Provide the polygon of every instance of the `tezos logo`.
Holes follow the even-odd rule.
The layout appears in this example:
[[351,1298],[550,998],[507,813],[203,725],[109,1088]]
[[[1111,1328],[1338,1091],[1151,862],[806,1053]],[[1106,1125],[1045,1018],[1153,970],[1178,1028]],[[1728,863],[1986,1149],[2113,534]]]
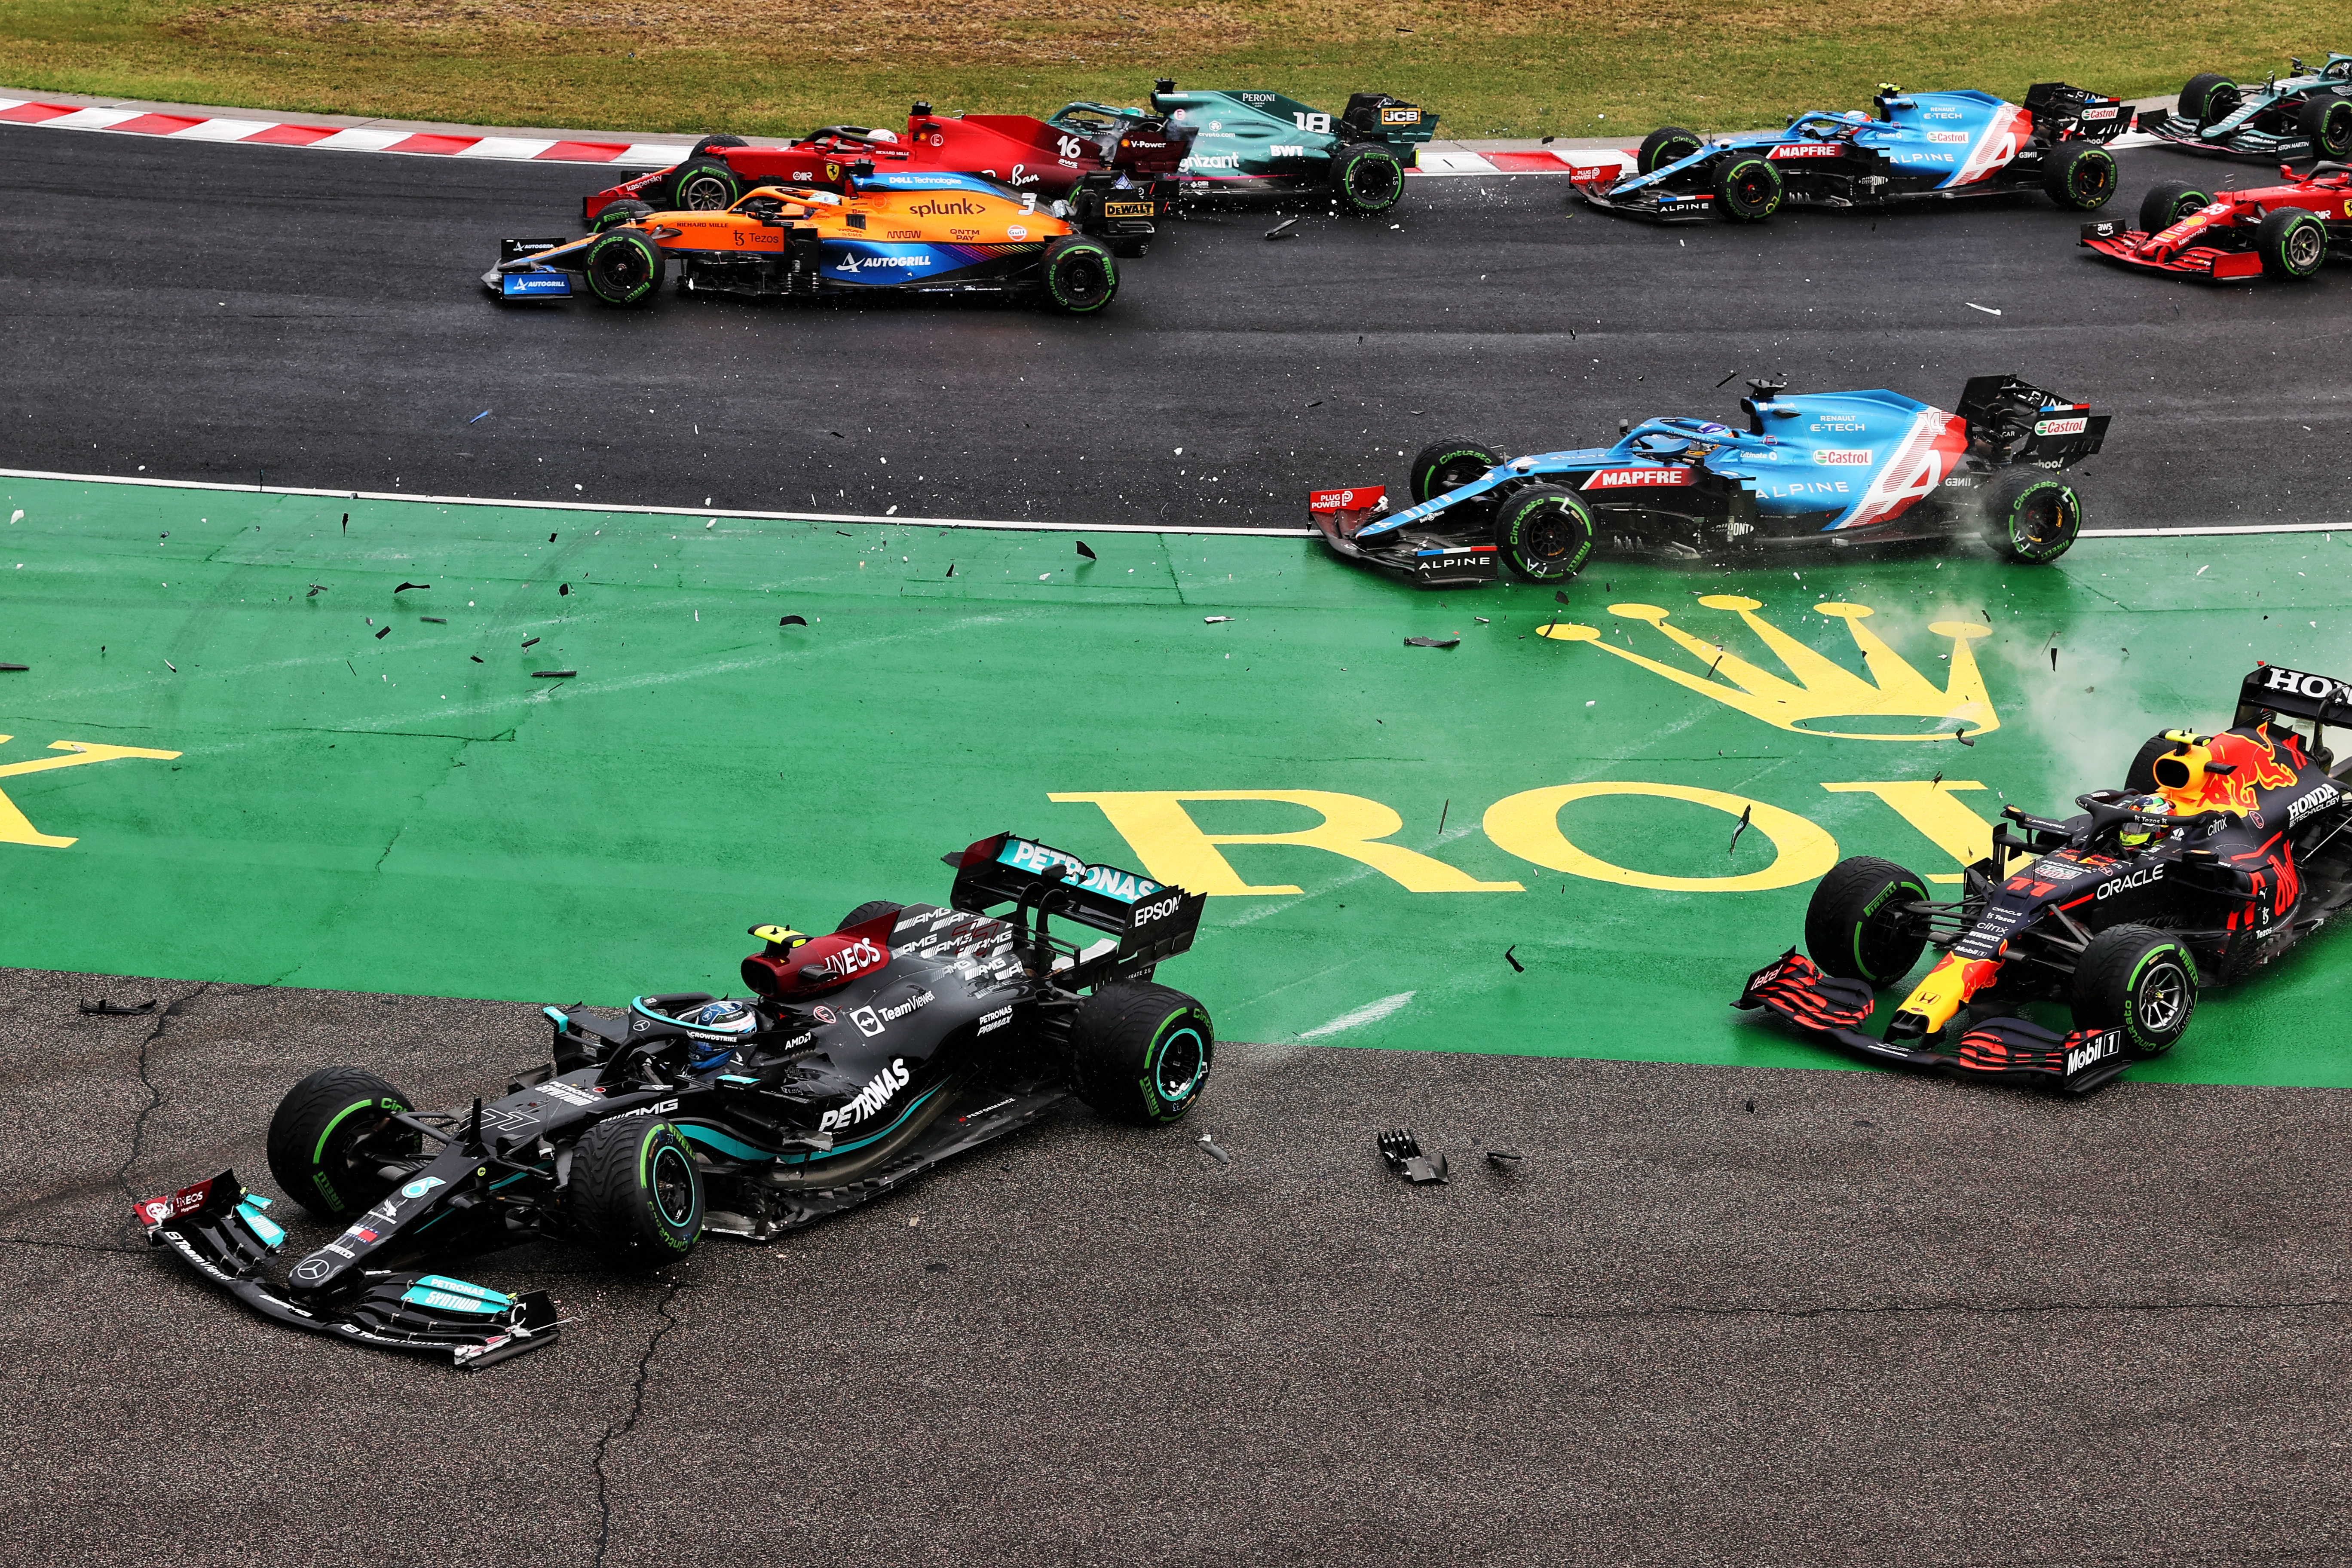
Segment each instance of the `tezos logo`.
[[1811,454],[1815,464],[1829,466],[1870,466],[1874,459],[1871,450],[1866,448],[1855,449],[1819,448]]
[[2163,878],[2167,868],[2159,865],[2139,869],[2101,884],[2095,891],[2095,899],[2102,900],[2114,894],[2145,886]]

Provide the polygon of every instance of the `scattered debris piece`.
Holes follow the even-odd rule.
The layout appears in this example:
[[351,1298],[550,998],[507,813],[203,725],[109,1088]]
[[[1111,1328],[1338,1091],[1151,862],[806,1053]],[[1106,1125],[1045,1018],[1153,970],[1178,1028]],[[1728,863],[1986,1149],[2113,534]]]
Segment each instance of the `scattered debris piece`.
[[1270,241],[1295,238],[1296,235],[1290,232],[1298,221],[1297,217],[1294,216],[1285,220],[1274,228],[1265,232],[1265,238]]
[[1752,1098],[1745,1101],[1746,1113],[1754,1114],[1757,1109],[1756,1102]]
[[951,563],[946,574],[946,577],[950,579],[955,575],[956,570],[956,563]]
[[29,672],[29,665],[19,663],[0,663],[0,672]]
[[1736,853],[1736,847],[1739,838],[1750,825],[1752,811],[1752,803],[1743,806],[1742,815],[1732,834],[1729,847],[1727,851],[1727,856]]
[[1448,638],[1438,638],[1421,637],[1403,638],[1404,646],[1435,648],[1449,648],[1457,646],[1461,640],[1458,637]]
[[320,593],[327,591],[327,585],[313,584],[308,585],[308,591],[305,597],[316,596]]
[[470,419],[467,422],[471,425],[489,416],[491,410],[486,409]]
[[561,679],[576,677],[577,669],[560,669],[558,670],[541,670],[532,672],[533,678],[543,679]]
[[386,637],[391,629],[389,625],[377,630],[374,636],[378,641]]
[[568,596],[571,590],[567,582],[559,585],[559,596]]
[[447,624],[446,617],[428,616],[422,616],[421,621],[427,624]]
[[1956,731],[1955,737],[1963,746],[1973,747],[1977,742],[1966,731]]
[[177,673],[176,666],[166,658],[163,661],[170,671],[173,673]]
[[1555,590],[1555,601],[1564,605],[1572,604],[1564,590]]
[[1477,624],[1486,625],[1491,624],[1490,618],[1482,616],[1473,616]]
[[342,531],[347,534],[350,514],[346,512],[342,514],[341,523]]
[[1969,308],[1997,316],[2000,316],[2002,311],[1996,309],[1982,306],[1974,302],[1965,302]]
[[1212,625],[1228,622],[1232,617],[1224,616],[1213,616],[1204,617],[1204,624]]
[[1233,1163],[1232,1156],[1214,1142],[1209,1135],[1203,1134],[1198,1139],[1198,1145],[1222,1166],[1230,1166]]
[[558,534],[554,532],[551,532],[548,542],[553,542],[558,539]]
[[1486,1154],[1486,1161],[1496,1169],[1515,1173],[1526,1158],[1522,1152],[1499,1150],[1488,1150]]
[[1737,376],[1738,373],[1735,370],[1715,384],[1716,389],[1719,389]]
[[1450,812],[1450,796],[1444,800],[1441,812],[1441,819],[1438,831],[1442,837],[1447,816]]
[[1379,1152],[1392,1171],[1415,1184],[1444,1184],[1447,1179],[1447,1162],[1442,1152],[1433,1157],[1424,1155],[1412,1131],[1401,1129],[1381,1133],[1376,1142]]
[[480,655],[468,656],[472,662],[482,663],[487,662]]
[[1525,973],[1525,965],[1515,958],[1516,943],[1507,947],[1505,955],[1506,961],[1515,973]]
[[136,1004],[115,1005],[102,996],[93,1001],[81,1001],[79,1005],[80,1014],[93,1016],[143,1016],[156,1005],[156,1000],[152,998]]
[[2052,669],[2054,674],[2057,668],[2058,660],[2058,650],[2053,645],[2049,650]]
[[521,648],[526,649],[537,644],[541,639],[538,636],[525,641],[520,645]]
[[809,625],[805,617],[796,614],[783,616],[779,622],[779,627],[796,625],[805,626]]
[[1556,135],[1546,135],[1540,139],[1540,144],[1544,145],[1548,145],[1556,140]]
[[1088,561],[1097,561],[1097,553],[1082,540],[1076,541],[1076,550],[1077,554]]
[[393,591],[397,594],[414,589],[429,589],[432,585],[428,584],[417,584],[404,581]]
[[943,854],[940,858],[942,863],[961,870],[963,861],[963,851],[959,850]]

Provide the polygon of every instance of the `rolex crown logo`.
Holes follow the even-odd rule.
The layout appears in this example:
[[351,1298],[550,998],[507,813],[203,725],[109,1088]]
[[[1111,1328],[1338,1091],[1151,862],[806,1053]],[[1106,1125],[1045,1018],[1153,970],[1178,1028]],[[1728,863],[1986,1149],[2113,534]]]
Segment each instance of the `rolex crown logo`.
[[1858,676],[1759,617],[1760,602],[1738,595],[1702,596],[1697,603],[1708,609],[1735,612],[1795,679],[1787,680],[1670,623],[1667,609],[1643,604],[1612,604],[1612,615],[1648,623],[1700,665],[1701,673],[1690,672],[1609,643],[1598,628],[1562,622],[1540,627],[1540,635],[1559,640],[1583,642],[1780,729],[1829,738],[1886,741],[1930,741],[1987,733],[2000,726],[1969,646],[1990,628],[1968,622],[1935,621],[1927,629],[1951,640],[1948,679],[1940,690],[1864,624],[1874,612],[1869,606],[1832,602],[1815,605],[1817,614],[1843,621],[1867,668],[1868,679]]

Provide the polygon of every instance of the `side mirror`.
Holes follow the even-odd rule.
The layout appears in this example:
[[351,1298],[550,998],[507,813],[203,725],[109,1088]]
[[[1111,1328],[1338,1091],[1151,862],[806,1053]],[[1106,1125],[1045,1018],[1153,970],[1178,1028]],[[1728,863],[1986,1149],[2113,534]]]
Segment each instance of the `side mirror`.
[[909,118],[919,120],[927,118],[934,112],[932,105],[927,100],[916,100],[912,106]]

